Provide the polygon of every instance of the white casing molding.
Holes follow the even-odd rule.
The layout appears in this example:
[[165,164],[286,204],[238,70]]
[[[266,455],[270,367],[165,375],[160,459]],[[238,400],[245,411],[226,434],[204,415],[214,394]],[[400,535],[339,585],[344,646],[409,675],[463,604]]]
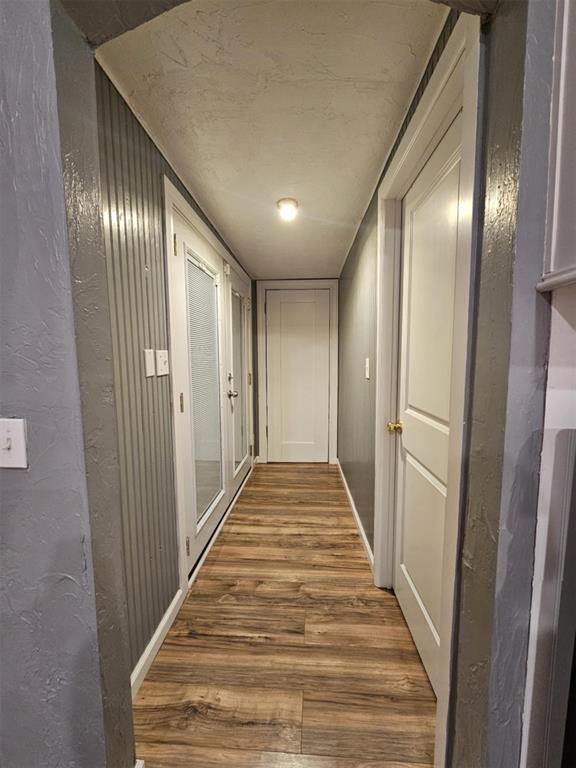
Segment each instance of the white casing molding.
[[310,279],[308,280],[267,280],[257,281],[257,319],[258,387],[259,463],[268,463],[267,410],[267,369],[265,303],[267,290],[330,289],[330,353],[329,374],[330,378],[329,403],[329,463],[337,463],[338,366],[338,279]]

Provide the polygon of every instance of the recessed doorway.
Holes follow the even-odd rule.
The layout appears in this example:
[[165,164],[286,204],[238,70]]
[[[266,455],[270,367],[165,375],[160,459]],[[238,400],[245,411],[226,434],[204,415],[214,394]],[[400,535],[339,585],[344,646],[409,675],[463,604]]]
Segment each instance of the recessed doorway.
[[258,283],[258,352],[260,441],[259,462],[275,462],[336,463],[337,333],[337,280],[316,280],[290,281],[263,281]]

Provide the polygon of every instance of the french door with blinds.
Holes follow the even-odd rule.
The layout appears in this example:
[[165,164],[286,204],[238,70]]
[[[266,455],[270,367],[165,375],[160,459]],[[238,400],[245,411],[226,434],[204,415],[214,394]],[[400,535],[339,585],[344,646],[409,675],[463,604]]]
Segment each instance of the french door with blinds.
[[182,582],[190,574],[252,465],[251,386],[251,339],[250,280],[202,223],[177,192],[166,182],[166,232],[171,246],[168,250],[168,290],[170,325],[170,348],[173,406],[176,489],[179,524]]

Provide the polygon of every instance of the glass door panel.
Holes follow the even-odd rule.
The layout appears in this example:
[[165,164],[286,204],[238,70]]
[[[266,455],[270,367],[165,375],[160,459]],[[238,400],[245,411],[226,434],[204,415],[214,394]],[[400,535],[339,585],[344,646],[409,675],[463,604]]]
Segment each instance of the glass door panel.
[[223,489],[222,458],[222,439],[218,329],[218,288],[215,277],[187,254],[186,263],[186,289],[187,311],[188,355],[191,407],[190,412],[193,447],[196,496],[196,519],[201,520]]

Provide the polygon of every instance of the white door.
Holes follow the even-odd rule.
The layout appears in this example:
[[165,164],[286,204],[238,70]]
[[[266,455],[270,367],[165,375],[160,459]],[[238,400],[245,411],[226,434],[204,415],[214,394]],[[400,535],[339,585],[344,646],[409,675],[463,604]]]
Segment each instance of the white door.
[[448,451],[450,428],[452,359],[455,312],[454,296],[456,280],[460,183],[461,119],[459,115],[440,142],[403,201],[403,233],[399,391],[398,415],[403,428],[398,440],[395,578],[394,588],[432,684],[436,688],[438,684],[442,591],[442,566],[448,475]]
[[233,271],[230,277],[230,334],[229,367],[227,377],[227,393],[229,412],[231,423],[231,447],[232,493],[235,493],[251,466],[252,442],[250,423],[252,388],[251,353],[251,319],[250,282],[241,280]]
[[268,462],[328,462],[329,434],[330,305],[330,293],[329,289],[289,290],[267,290],[266,296],[267,407],[268,443]]
[[222,260],[200,234],[182,217],[175,212],[173,219],[175,252],[170,260],[171,357],[173,382],[177,480],[181,491],[178,495],[179,513],[184,518],[186,571],[190,572],[213,533],[226,509],[228,500],[225,459],[227,405],[225,376],[226,342],[222,320],[227,307]]
[[168,254],[168,289],[170,317],[170,352],[175,443],[175,462],[181,557],[181,579],[186,579],[217,527],[252,463],[249,447],[251,432],[250,342],[249,279],[232,269],[225,269],[226,263],[207,236],[191,223],[192,212],[178,199],[178,207],[169,202],[167,206],[167,237],[171,247]]

